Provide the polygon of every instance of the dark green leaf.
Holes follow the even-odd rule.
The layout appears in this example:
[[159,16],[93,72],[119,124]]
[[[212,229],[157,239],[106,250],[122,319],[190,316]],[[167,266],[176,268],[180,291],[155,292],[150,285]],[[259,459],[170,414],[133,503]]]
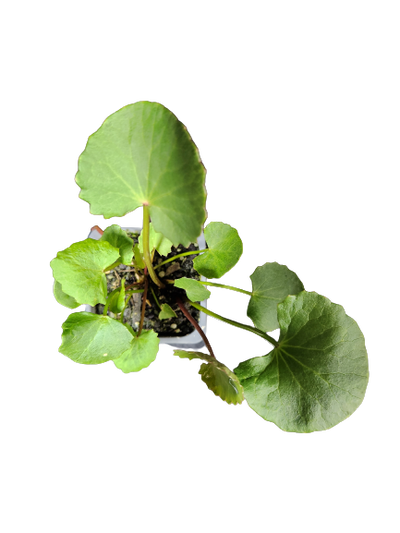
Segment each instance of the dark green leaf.
[[295,273],[291,271],[285,266],[275,263],[266,263],[256,269],[250,277],[252,284],[252,296],[248,305],[247,314],[257,328],[266,332],[272,331],[278,328],[277,309],[277,305],[285,299],[289,295],[295,295],[304,289],[303,285]]
[[209,394],[227,407],[241,407],[244,399],[243,392],[243,388],[239,380],[231,370],[228,364],[220,359],[212,356],[206,352],[196,352],[192,350],[172,350],[171,357],[180,361],[185,361],[190,364],[196,362],[198,363],[196,373],[199,379],[201,385],[203,385]]
[[273,422],[285,431],[310,432],[331,428],[351,415],[362,402],[368,382],[368,361],[364,338],[356,322],[345,314],[343,307],[332,303],[326,298],[315,293],[303,292],[295,296],[288,296],[278,307],[278,319],[281,329],[278,347],[264,357],[257,357],[241,363],[234,371],[243,385],[246,400],[255,411],[265,419]]

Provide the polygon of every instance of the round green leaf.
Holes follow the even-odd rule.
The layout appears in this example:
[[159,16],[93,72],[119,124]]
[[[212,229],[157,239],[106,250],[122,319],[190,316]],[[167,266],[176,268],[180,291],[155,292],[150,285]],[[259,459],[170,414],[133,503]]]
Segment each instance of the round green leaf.
[[81,242],[75,243],[65,250],[58,253],[55,259],[51,261],[54,278],[61,284],[63,292],[74,298],[77,302],[87,304],[93,306],[99,303],[105,304],[107,295],[107,282],[104,272],[106,268],[116,261],[119,256],[119,250],[115,248],[106,241],[100,241],[89,238]]
[[76,362],[84,364],[100,364],[120,357],[129,347],[132,339],[132,335],[124,325],[110,317],[86,312],[78,312],[70,315],[63,325],[62,343],[59,349],[60,352]]
[[252,296],[249,303],[247,311],[247,315],[253,322],[256,328],[266,332],[273,331],[279,327],[277,316],[277,306],[281,302],[289,295],[295,295],[304,290],[304,286],[295,273],[289,270],[286,266],[274,262],[272,263],[267,263],[255,269],[254,273],[250,276],[252,284]]
[[220,278],[234,266],[238,261],[243,251],[243,245],[236,229],[232,228],[230,225],[219,222],[212,222],[204,229],[204,235],[208,246],[208,250],[194,259],[193,264],[195,269],[201,274],[208,278]]
[[130,265],[132,261],[133,255],[133,248],[134,242],[122,228],[118,224],[114,224],[106,228],[99,240],[102,241],[106,241],[119,250],[120,254],[120,261],[126,265]]
[[188,298],[194,302],[200,302],[207,299],[211,296],[211,292],[207,289],[198,281],[193,279],[183,277],[175,280],[174,286],[185,290]]
[[181,244],[186,246],[195,241],[200,234],[206,216],[205,205],[205,169],[201,162],[198,150],[184,125],[166,108],[160,104],[151,102],[139,102],[125,107],[108,117],[97,131],[90,136],[85,150],[80,156],[76,181],[81,189],[80,198],[90,203],[91,214],[101,214],[106,218],[124,215],[143,205],[148,205],[154,229],[161,233],[176,245]]
[[304,291],[295,296],[288,296],[278,307],[278,319],[281,329],[278,347],[264,357],[253,358],[240,364],[234,371],[242,383],[246,399],[252,409],[265,419],[273,422],[283,430],[297,432],[311,432],[331,428],[351,415],[361,403],[364,397],[368,381],[368,361],[364,338],[356,322],[345,314],[342,306],[331,303],[328,299],[313,292],[309,293]]
[[156,333],[152,330],[145,331],[142,331],[139,337],[135,336],[132,340],[129,348],[118,359],[114,360],[114,364],[125,373],[136,372],[149,366],[155,359],[157,355],[159,347],[159,339]]

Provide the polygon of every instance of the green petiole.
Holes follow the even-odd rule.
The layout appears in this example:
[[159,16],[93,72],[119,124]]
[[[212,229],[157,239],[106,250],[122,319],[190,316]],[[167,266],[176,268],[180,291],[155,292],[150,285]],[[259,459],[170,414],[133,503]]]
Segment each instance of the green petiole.
[[164,265],[177,259],[178,258],[191,255],[195,255],[206,252],[210,249],[206,248],[208,249],[201,250],[184,252],[176,255],[166,260],[159,264],[154,267],[156,269]]
[[267,334],[260,330],[251,326],[237,322],[217,314],[202,306],[196,303],[189,301],[192,306],[200,311],[202,311],[206,314],[214,318],[218,319],[231,325],[248,331],[253,333],[263,338],[272,344],[273,346],[278,347],[278,342]]

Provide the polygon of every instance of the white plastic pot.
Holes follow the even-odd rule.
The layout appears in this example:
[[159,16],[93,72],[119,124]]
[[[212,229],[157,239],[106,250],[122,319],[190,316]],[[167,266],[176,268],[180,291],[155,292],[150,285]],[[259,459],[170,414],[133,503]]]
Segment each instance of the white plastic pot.
[[[159,342],[160,346],[165,346],[171,350],[189,350],[198,351],[207,349],[199,332],[196,329],[190,333],[181,337],[159,337]],[[200,310],[199,324],[204,333],[208,336],[208,316]],[[85,237],[92,239],[100,239],[101,235],[96,229],[87,230]],[[135,233],[141,233],[142,229],[142,226],[121,225],[121,229],[131,231]],[[199,246],[199,250],[204,250],[206,247],[206,242],[202,231],[196,242]],[[94,312],[94,308],[86,303],[85,305],[85,311],[92,313]],[[204,300],[199,304],[204,307],[208,307],[208,300]],[[204,276],[200,276],[200,281],[208,281]]]

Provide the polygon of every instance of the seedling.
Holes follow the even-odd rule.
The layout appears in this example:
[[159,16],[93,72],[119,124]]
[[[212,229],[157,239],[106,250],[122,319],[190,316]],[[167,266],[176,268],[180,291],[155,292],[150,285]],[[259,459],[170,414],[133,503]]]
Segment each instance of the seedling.
[[[140,235],[131,234],[114,224],[104,230],[99,240],[89,238],[73,244],[52,260],[55,299],[71,310],[85,303],[94,307],[96,312],[73,312],[64,323],[60,352],[77,363],[98,364],[112,360],[124,373],[141,371],[156,359],[161,334],[183,334],[185,327],[198,330],[208,353],[176,349],[174,356],[202,361],[199,373],[209,389],[229,404],[241,404],[245,399],[253,410],[285,431],[308,432],[328,429],[350,416],[362,402],[368,382],[368,361],[363,334],[354,320],[347,316],[343,308],[315,292],[307,292],[297,275],[285,266],[277,263],[266,263],[257,267],[251,276],[252,291],[248,291],[209,280],[220,278],[236,264],[242,253],[242,242],[235,228],[221,222],[211,222],[203,229],[207,246],[199,250],[196,244],[206,219],[205,170],[196,147],[184,125],[164,105],[148,102],[139,102],[123,108],[111,115],[89,139],[86,148],[80,156],[76,181],[81,189],[80,198],[89,203],[91,213],[108,218],[121,217],[139,208],[143,208],[143,227]],[[265,354],[248,359],[232,371],[226,366],[224,354],[215,354],[208,338],[198,324],[199,311],[260,337],[272,346],[272,352],[266,345]],[[248,297],[247,315],[254,325],[244,324],[205,308],[200,303],[208,298],[213,287],[240,292]],[[268,334],[280,328],[278,342]]]

